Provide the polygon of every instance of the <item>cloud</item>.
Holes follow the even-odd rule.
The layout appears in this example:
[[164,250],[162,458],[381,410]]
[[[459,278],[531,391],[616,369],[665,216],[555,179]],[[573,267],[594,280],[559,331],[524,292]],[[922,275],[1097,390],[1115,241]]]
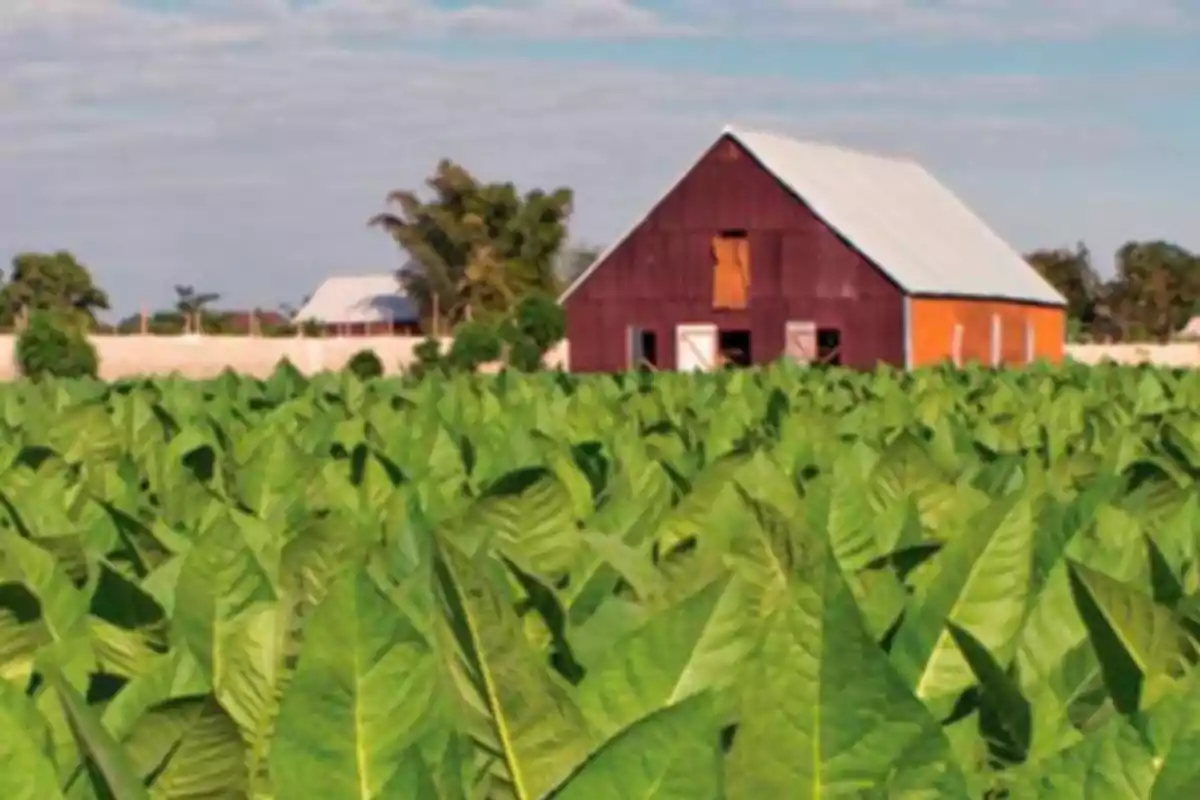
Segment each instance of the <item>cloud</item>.
[[824,36],[850,33],[856,38],[896,34],[929,38],[1014,39],[1075,39],[1115,33],[1128,34],[1139,31],[1180,34],[1195,30],[1200,16],[1195,0],[943,0],[934,3],[927,0],[766,0],[779,14],[772,29],[784,36]]
[[155,50],[181,46],[223,45],[271,40],[311,41],[342,37],[403,39],[474,36],[528,39],[622,37],[740,36],[857,39],[890,36],[948,39],[1071,39],[1141,31],[1177,35],[1195,32],[1200,25],[1200,10],[1194,0],[836,0],[676,0],[664,4],[643,0],[471,0],[446,4],[433,0],[184,0],[149,4],[144,0],[9,0],[0,6],[0,35],[18,33],[46,41],[87,35],[93,48]]
[[[879,73],[862,79],[722,75],[719,70],[655,69],[608,63],[566,63],[457,47],[454,56],[380,35],[392,31],[472,31],[544,36],[566,29],[651,34],[676,23],[629,0],[531,0],[439,10],[420,0],[329,0],[298,11],[286,0],[195,1],[164,14],[105,0],[7,0],[0,9],[0,242],[6,250],[70,247],[91,264],[123,308],[165,300],[172,283],[193,283],[245,302],[294,301],[330,272],[389,269],[399,260],[391,243],[363,225],[392,188],[419,186],[440,157],[453,156],[484,177],[515,180],[524,186],[570,185],[578,191],[577,233],[601,244],[624,228],[728,121],[917,157],[945,176],[1004,231],[1032,245],[1061,229],[1066,242],[1103,227],[1074,203],[1081,192],[1095,192],[1106,164],[1136,163],[1165,147],[1158,133],[1130,115],[1086,103],[1102,89],[1107,100],[1168,98],[1197,89],[1199,74],[1185,70],[1142,71],[1101,78],[949,73],[928,76]],[[904,3],[876,1],[873,10],[839,4],[843,16],[899,14]],[[1075,169],[1085,177],[1046,180]]]
[[[31,63],[8,71],[4,82],[7,109],[0,117],[0,164],[89,162],[100,157],[125,162],[125,182],[187,180],[193,185],[268,173],[290,155],[332,165],[346,161],[348,149],[393,154],[400,144],[428,159],[457,151],[519,153],[531,163],[588,160],[590,152],[611,153],[613,140],[642,145],[687,131],[694,147],[731,120],[945,159],[956,153],[1084,158],[1110,154],[1137,143],[1138,134],[1118,123],[1088,126],[1087,136],[1042,112],[1081,88],[1077,79],[1050,79],[1029,75],[947,77],[936,81],[902,77],[857,81],[834,81],[746,78],[602,66],[567,66],[514,58],[459,61],[401,51],[367,52],[282,45],[253,51],[183,52],[158,57],[152,70],[139,70],[134,59],[84,67],[68,61]],[[220,160],[225,170],[196,170],[197,161]],[[1032,106],[1032,110],[1005,110],[1006,105]],[[150,172],[139,178],[139,164]]]

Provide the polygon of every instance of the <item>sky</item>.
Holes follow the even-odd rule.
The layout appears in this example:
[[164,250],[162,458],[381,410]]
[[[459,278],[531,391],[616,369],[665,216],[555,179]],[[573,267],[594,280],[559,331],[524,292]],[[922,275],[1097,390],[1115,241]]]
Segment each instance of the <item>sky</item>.
[[644,214],[659,195],[729,123],[918,159],[1019,250],[1087,243],[1106,274],[1116,248],[1129,239],[1166,239],[1200,251],[1200,0],[354,0],[0,0],[0,268],[20,251],[70,250],[89,267],[120,313],[171,304],[176,283],[220,293],[225,308],[297,304],[327,276],[391,272],[403,259],[388,236],[365,225],[393,189],[419,189],[442,156],[454,159],[485,180],[514,180],[521,188],[569,186],[577,193],[571,236],[582,243],[604,246]]

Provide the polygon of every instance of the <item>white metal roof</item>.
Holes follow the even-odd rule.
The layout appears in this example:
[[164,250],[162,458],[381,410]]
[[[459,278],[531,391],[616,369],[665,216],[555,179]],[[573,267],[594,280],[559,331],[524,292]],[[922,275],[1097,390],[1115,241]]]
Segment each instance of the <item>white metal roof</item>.
[[394,274],[377,274],[379,275],[331,277],[322,283],[295,317],[296,322],[314,321],[330,324],[351,324],[412,321],[418,318],[417,308],[404,293]]
[[[722,135],[731,136],[818,216],[909,294],[986,297],[1062,305],[1066,300],[1029,264],[944,186],[918,164],[910,160],[873,155],[831,145],[803,142],[774,134],[726,127]],[[641,219],[565,290],[562,300],[572,294],[640,223]],[[689,168],[663,196],[663,200],[693,168]]]

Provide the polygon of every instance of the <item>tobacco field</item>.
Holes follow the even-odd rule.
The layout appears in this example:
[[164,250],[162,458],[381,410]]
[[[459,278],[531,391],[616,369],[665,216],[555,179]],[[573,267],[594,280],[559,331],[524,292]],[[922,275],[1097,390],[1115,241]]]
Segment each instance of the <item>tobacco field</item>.
[[1200,374],[1130,367],[1036,366],[1023,371],[806,372],[792,367],[701,375],[465,377],[416,383],[332,373],[306,378],[283,366],[265,381],[229,374],[213,381],[23,382],[0,386],[0,791],[5,800],[185,798],[564,800],[830,798],[1190,799],[1200,794]]

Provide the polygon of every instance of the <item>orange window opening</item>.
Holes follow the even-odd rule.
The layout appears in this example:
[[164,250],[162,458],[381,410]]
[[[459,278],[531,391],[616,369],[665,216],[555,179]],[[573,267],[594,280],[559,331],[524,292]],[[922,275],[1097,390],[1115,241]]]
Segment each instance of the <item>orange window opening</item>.
[[748,304],[750,284],[750,255],[749,238],[746,230],[731,230],[723,232],[713,239],[712,246],[714,261],[714,292],[713,305],[714,309],[745,309]]

